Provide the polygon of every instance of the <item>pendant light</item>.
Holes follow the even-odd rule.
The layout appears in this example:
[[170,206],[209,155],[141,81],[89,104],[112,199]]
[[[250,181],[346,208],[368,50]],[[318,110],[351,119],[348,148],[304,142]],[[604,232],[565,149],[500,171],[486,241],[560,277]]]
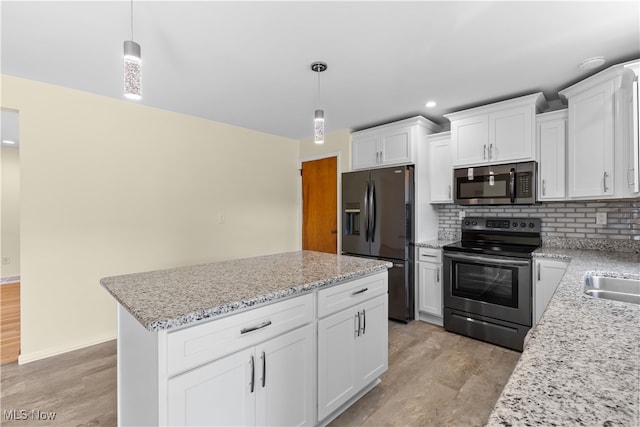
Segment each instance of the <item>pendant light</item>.
[[133,0],[131,0],[131,40],[124,41],[124,54],[123,58],[124,62],[124,96],[129,99],[136,100],[141,100],[141,49],[140,45],[133,40]]
[[[324,111],[319,108],[315,110],[314,121],[314,142],[317,144],[324,144]],[[323,62],[318,62],[311,63],[311,68],[314,72],[318,73],[318,104],[320,107],[320,73],[325,71],[327,68],[327,64]]]

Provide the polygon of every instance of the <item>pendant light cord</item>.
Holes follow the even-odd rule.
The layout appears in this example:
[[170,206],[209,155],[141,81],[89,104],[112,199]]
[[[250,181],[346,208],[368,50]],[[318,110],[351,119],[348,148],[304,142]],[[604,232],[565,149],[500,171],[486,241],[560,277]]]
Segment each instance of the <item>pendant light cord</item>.
[[318,80],[318,108],[321,108],[321,100],[320,83],[320,72],[317,72]]
[[131,24],[130,22],[131,30],[131,38],[132,42],[134,40],[133,35],[133,0],[131,0],[130,5],[130,12]]

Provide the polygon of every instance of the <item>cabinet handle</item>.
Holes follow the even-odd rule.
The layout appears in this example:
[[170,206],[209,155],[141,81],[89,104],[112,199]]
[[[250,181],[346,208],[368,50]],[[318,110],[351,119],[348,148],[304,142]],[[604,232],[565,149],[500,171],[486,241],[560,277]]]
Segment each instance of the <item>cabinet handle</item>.
[[490,144],[489,147],[488,156],[490,161],[491,157],[492,159],[493,149],[493,144]]
[[369,289],[368,288],[364,288],[357,291],[353,292],[352,292],[351,296],[354,296],[365,292]]
[[452,191],[451,184],[449,184],[448,187],[448,198],[451,199],[452,197]]
[[243,334],[255,331],[266,327],[272,324],[272,322],[270,321],[266,321],[256,326],[245,328],[244,327],[241,331],[241,334]]
[[438,267],[436,273],[437,273],[436,276],[436,280],[439,284],[440,280],[440,267]]
[[362,335],[364,335],[366,331],[366,313],[364,308],[362,311],[363,316],[363,320]]
[[483,160],[486,160],[487,158],[487,146],[485,143],[483,146]]
[[262,360],[262,386],[264,389],[266,382],[266,355],[264,351],[263,351],[261,356]]
[[251,372],[250,389],[250,393],[253,393],[254,391],[255,370],[254,361],[254,356],[252,355],[250,360]]
[[540,281],[541,279],[541,265],[539,262],[537,265],[537,280]]
[[603,182],[604,192],[606,193],[608,191],[607,182],[608,173],[605,171],[603,175]]
[[542,181],[542,195],[544,196],[546,193],[546,181],[544,178]]
[[357,326],[355,332],[356,337],[359,337],[360,335],[360,312],[358,312],[357,315],[354,316],[354,323],[356,323],[355,317],[356,319],[357,317]]

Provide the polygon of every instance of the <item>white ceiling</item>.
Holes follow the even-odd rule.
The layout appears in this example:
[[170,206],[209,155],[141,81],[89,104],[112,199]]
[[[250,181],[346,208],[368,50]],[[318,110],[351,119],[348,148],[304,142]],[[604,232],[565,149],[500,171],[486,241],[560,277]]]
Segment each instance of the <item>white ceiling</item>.
[[[328,70],[320,75],[321,98],[328,132],[346,128],[358,129],[419,114],[444,125],[443,113],[543,90],[548,100],[557,99],[557,91],[610,65],[640,57],[640,1],[633,1],[469,2],[445,1],[413,1],[409,2],[267,1],[134,1],[134,38],[143,48],[143,104],[296,139],[311,138],[313,112],[318,106],[318,75],[309,68],[316,59],[328,62]],[[130,1],[45,1],[41,2],[1,0],[2,73],[50,83],[123,100],[122,91],[122,42],[130,38]],[[584,71],[578,67],[583,59],[595,56],[606,56],[607,63],[599,69]],[[433,98],[439,105],[432,109],[425,108],[424,103]]]

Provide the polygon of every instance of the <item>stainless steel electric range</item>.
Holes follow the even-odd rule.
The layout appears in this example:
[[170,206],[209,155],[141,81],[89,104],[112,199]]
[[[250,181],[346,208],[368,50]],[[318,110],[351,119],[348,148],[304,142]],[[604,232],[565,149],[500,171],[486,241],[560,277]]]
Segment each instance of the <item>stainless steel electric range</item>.
[[461,223],[462,240],[443,247],[444,305],[444,326],[447,330],[516,350],[522,351],[524,339],[532,324],[532,252],[541,245],[541,220],[536,218],[501,218],[467,217]]

